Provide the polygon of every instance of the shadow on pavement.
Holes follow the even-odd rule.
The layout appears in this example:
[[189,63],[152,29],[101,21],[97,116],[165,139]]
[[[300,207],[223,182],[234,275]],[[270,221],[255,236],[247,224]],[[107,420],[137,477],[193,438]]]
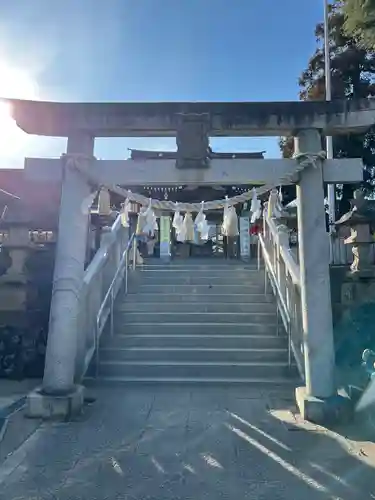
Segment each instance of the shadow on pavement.
[[[0,469],[0,497],[9,500],[28,498],[70,500],[74,498],[85,500],[148,499],[178,500],[199,499],[212,500],[225,499],[238,500],[254,498],[262,500],[358,499],[375,498],[375,453],[373,444],[353,440],[345,435],[345,429],[331,430],[303,422],[295,412],[292,390],[242,388],[184,387],[158,387],[96,388],[96,402],[88,407],[83,418],[73,422],[42,425],[13,457],[14,468],[9,475],[9,460]],[[3,472],[7,467],[7,476]]]

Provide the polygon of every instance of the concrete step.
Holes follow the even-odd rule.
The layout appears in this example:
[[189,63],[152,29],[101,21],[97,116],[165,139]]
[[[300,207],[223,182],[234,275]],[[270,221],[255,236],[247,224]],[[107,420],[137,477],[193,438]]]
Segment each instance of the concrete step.
[[262,293],[258,294],[250,293],[245,294],[237,293],[232,294],[208,293],[191,293],[187,294],[183,293],[161,293],[155,291],[155,293],[144,292],[136,293],[130,293],[119,298],[119,303],[158,303],[167,301],[169,303],[185,303],[183,304],[204,302],[208,304],[226,304],[239,303],[241,304],[250,303],[254,304],[273,303],[275,298],[270,294],[266,295]]
[[153,311],[141,312],[127,312],[117,311],[115,321],[124,325],[138,323],[151,323],[156,326],[162,323],[173,323],[177,324],[190,323],[198,323],[202,325],[212,322],[229,325],[240,323],[258,323],[267,325],[276,323],[276,312],[246,312],[182,312],[157,312]]
[[155,324],[153,320],[132,323],[130,322],[119,321],[117,315],[115,315],[115,334],[138,335],[138,334],[173,335],[188,335],[195,334],[220,335],[224,334],[229,336],[234,335],[276,335],[276,320],[273,324],[255,323],[244,323],[226,324],[217,322],[216,317],[212,318],[212,322],[199,323],[195,323],[191,320],[185,323],[179,322],[168,322]]
[[[258,263],[256,259],[248,262],[235,260],[209,260],[205,259],[199,261],[194,259],[180,260],[175,260],[167,263],[158,259],[151,262],[146,259],[145,263],[137,268],[139,270],[165,270],[172,269],[170,270],[181,269],[192,270],[197,269],[220,270],[233,269],[258,269]],[[263,265],[261,261],[261,268]]]
[[297,379],[296,366],[288,367],[287,339],[281,326],[277,329],[276,307],[272,295],[264,295],[264,273],[258,271],[253,264],[247,265],[237,261],[212,263],[207,261],[195,262],[190,260],[185,262],[173,262],[167,265],[148,261],[132,277],[129,295],[120,297],[117,303],[115,319],[115,336],[102,338],[98,369],[99,381],[105,383],[171,383],[268,384],[277,385],[294,384]]
[[229,349],[234,347],[238,349],[285,349],[287,345],[287,338],[283,335],[278,336],[274,335],[241,335],[209,334],[205,333],[199,334],[145,334],[131,335],[126,333],[114,335],[113,338],[107,338],[103,339],[103,347],[120,348],[118,349],[131,348],[168,348],[172,347],[185,348],[210,348]]
[[239,286],[254,285],[262,285],[264,282],[264,274],[253,271],[242,274],[229,273],[222,275],[214,276],[197,272],[191,275],[187,275],[175,272],[167,273],[139,273],[137,279],[140,284],[150,285],[151,284],[192,285],[220,286],[231,285]]
[[137,379],[138,378],[189,379],[193,378],[210,379],[227,379],[260,378],[265,379],[270,378],[275,379],[290,376],[296,376],[297,370],[293,367],[289,368],[287,362],[206,362],[198,362],[146,361],[142,362],[138,361],[100,361],[98,373],[100,377],[121,377]]
[[239,279],[246,277],[250,279],[259,275],[263,276],[263,272],[254,267],[252,268],[236,267],[220,268],[199,267],[197,268],[183,268],[151,269],[140,269],[139,273],[142,278],[149,279],[155,278],[158,279],[169,278],[173,276],[177,276],[185,278],[192,278],[196,276],[200,276],[210,278],[221,278],[226,279],[229,277],[234,276]]
[[134,312],[181,313],[222,313],[227,310],[230,313],[266,313],[275,314],[276,310],[276,305],[272,303],[207,303],[204,298],[199,302],[193,303],[189,302],[183,303],[185,302],[173,303],[168,300],[164,302],[151,302],[149,303],[140,301],[138,302],[125,302],[118,304],[116,311],[127,312]]
[[292,376],[273,378],[248,377],[246,378],[231,378],[187,377],[181,378],[173,377],[133,377],[111,376],[101,376],[98,379],[93,373],[91,377],[86,377],[85,381],[85,385],[89,387],[92,386],[97,387],[98,385],[103,386],[125,386],[129,385],[148,386],[154,386],[163,384],[163,386],[170,386],[175,384],[187,386],[205,385],[214,386],[240,386],[242,385],[259,387],[260,388],[272,386],[272,389],[283,388],[286,386],[295,387],[300,384],[300,380]]
[[107,361],[138,361],[167,362],[171,361],[176,362],[233,362],[284,362],[287,358],[287,348],[274,349],[236,348],[203,348],[199,347],[189,348],[176,347],[130,347],[126,348],[110,347],[101,348],[100,353],[100,360],[104,362]]
[[242,294],[257,294],[259,295],[264,293],[264,283],[251,283],[246,285],[240,284],[229,284],[209,283],[211,282],[200,284],[176,284],[161,282],[159,283],[141,283],[132,285],[129,295],[141,293],[162,294],[211,294],[215,294],[219,293],[223,295]]

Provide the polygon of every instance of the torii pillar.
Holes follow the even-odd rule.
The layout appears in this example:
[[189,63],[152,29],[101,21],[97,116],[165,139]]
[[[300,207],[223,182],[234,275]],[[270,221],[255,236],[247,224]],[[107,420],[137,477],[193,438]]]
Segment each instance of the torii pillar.
[[[301,290],[302,325],[305,368],[305,387],[296,388],[296,402],[304,419],[317,423],[340,419],[347,413],[349,406],[349,400],[338,395],[335,380],[335,361],[330,282],[330,269],[329,238],[326,228],[323,182],[323,162],[317,158],[316,165],[312,165],[303,170],[297,183],[298,219],[299,254]],[[295,153],[319,153],[322,148],[321,136],[318,130],[313,129],[299,131],[295,139]]]
[[[54,274],[44,375],[42,387],[32,392],[28,397],[27,413],[29,417],[44,418],[64,418],[80,412],[84,402],[83,386],[78,386],[74,383],[76,359],[79,335],[83,335],[87,332],[80,332],[78,323],[80,304],[80,293],[83,281],[89,218],[88,214],[83,208],[84,199],[90,196],[91,190],[89,183],[80,172],[65,163],[63,167],[60,209]],[[80,134],[68,138],[67,147],[67,154],[77,154],[86,156],[89,164],[94,151],[94,137]]]

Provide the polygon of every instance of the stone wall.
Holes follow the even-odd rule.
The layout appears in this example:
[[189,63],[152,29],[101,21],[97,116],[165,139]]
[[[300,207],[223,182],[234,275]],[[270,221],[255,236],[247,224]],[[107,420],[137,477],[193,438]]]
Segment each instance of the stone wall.
[[0,251],[0,378],[9,378],[18,379],[34,377],[39,379],[43,374],[45,350],[47,337],[49,313],[51,297],[55,250],[54,241],[42,242],[32,241],[32,233],[26,228],[29,237],[28,242],[24,241],[23,245],[16,245],[7,238],[8,244],[4,241]]

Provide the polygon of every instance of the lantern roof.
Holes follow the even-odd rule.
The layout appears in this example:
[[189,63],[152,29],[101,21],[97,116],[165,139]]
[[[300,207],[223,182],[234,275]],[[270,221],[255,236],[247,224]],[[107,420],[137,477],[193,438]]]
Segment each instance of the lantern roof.
[[371,223],[375,221],[375,201],[365,199],[364,192],[361,190],[356,190],[354,193],[354,197],[351,201],[351,209],[345,214],[337,221],[336,220],[335,225],[340,226],[350,226],[354,224],[362,224]]

